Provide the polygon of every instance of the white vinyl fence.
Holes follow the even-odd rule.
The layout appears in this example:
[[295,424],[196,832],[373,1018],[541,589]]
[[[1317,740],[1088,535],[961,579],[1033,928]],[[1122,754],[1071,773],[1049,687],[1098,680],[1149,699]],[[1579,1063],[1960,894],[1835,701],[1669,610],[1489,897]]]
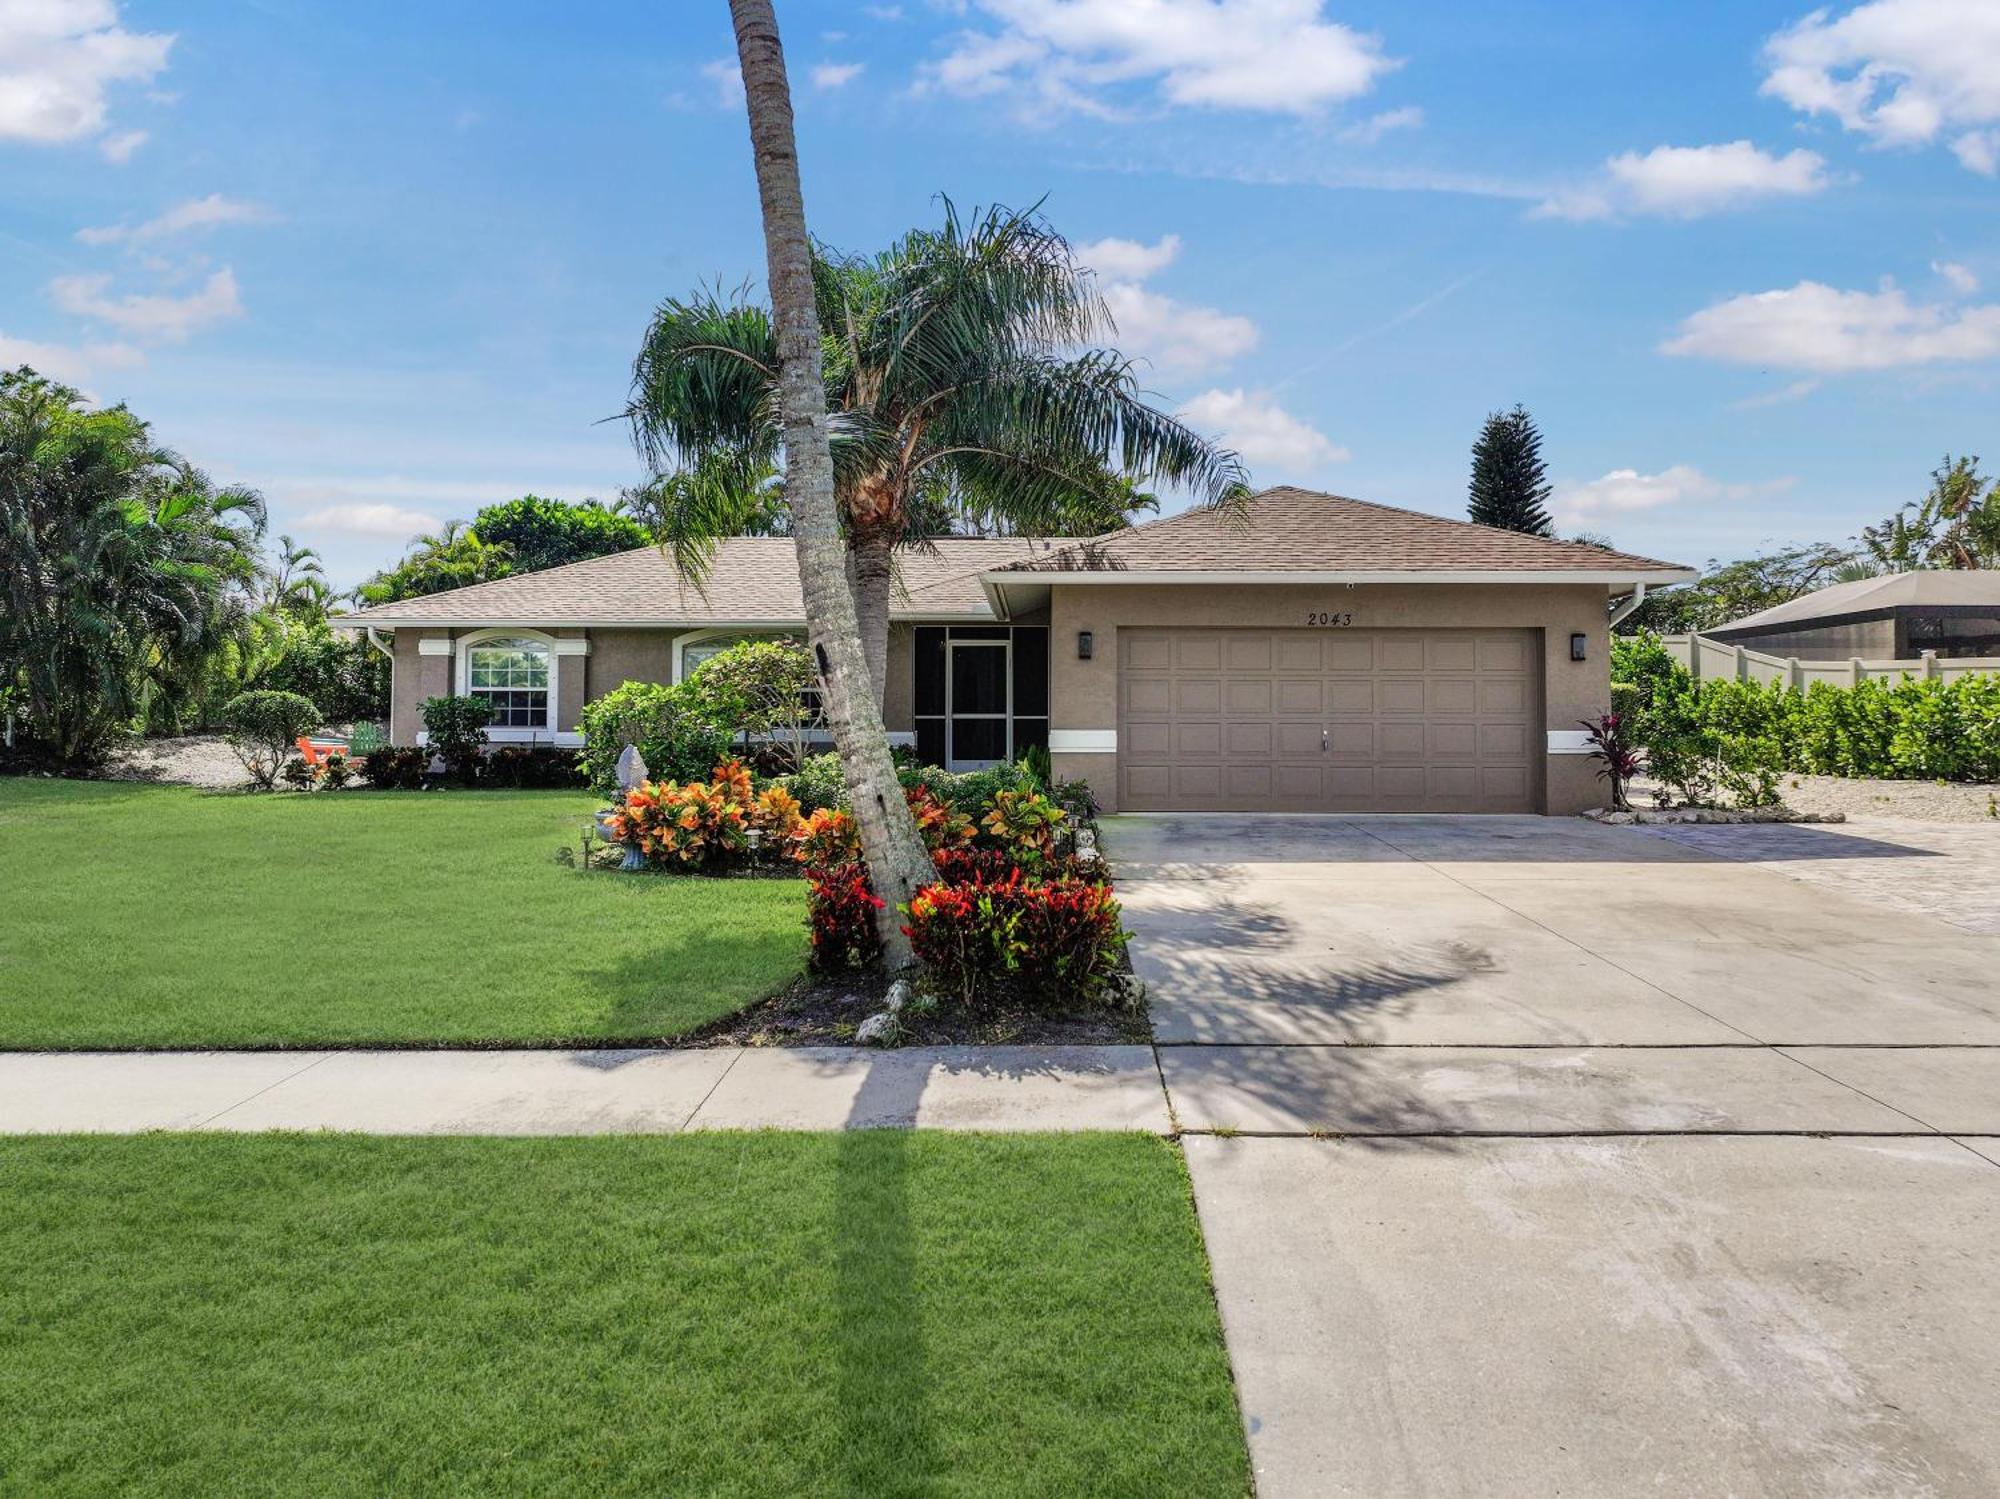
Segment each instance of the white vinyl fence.
[[1869,661],[1857,657],[1843,660],[1804,660],[1794,657],[1782,657],[1693,634],[1660,637],[1664,648],[1697,679],[1735,679],[1762,683],[1779,682],[1800,690],[1817,681],[1848,688],[1870,679],[1949,679],[1963,675],[2000,672],[2000,658],[1940,658],[1928,650],[1917,659]]

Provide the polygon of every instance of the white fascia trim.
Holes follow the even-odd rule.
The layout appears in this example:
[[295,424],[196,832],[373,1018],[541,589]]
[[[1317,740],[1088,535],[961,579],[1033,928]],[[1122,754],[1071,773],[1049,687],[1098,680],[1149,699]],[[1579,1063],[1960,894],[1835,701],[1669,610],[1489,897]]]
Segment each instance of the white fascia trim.
[[419,656],[448,657],[454,655],[455,643],[449,638],[425,638],[416,642]]
[[1116,729],[1050,729],[1048,747],[1051,753],[1116,753],[1118,746]]
[[1587,755],[1593,752],[1589,734],[1583,730],[1549,730],[1546,735],[1548,755]]
[[1409,584],[1598,585],[1626,589],[1636,583],[1659,585],[1689,581],[1700,575],[1695,570],[1675,568],[1643,572],[1595,570],[1292,570],[1179,570],[1145,571],[1096,570],[990,573],[980,575],[990,597],[1003,584],[1033,582],[1048,585],[1254,585]]
[[[803,632],[808,628],[804,619],[705,619],[678,621],[651,619],[550,619],[513,617],[451,618],[371,615],[367,616],[335,616],[328,621],[330,627],[346,630],[360,630],[371,625],[379,629],[413,628],[466,630],[477,629],[529,630],[547,632],[557,629],[637,629],[677,632],[718,629],[773,632]],[[904,612],[891,609],[892,625],[995,623],[995,615],[989,610]]]

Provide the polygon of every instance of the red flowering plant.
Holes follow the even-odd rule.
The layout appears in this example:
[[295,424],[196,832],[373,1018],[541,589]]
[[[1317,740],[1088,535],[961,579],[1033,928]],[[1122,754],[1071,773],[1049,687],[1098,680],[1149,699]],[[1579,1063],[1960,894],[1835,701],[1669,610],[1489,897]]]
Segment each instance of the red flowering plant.
[[856,862],[825,868],[808,869],[808,920],[811,968],[823,972],[871,966],[881,954],[881,944],[875,916],[886,903],[871,893],[865,869]]
[[906,799],[926,848],[935,856],[942,851],[961,848],[971,844],[977,833],[972,818],[933,794],[925,784],[905,788]]
[[964,883],[940,883],[920,891],[904,909],[913,949],[940,986],[968,1005],[1010,999],[1034,1005],[1097,1001],[1122,958],[1127,936],[1119,925],[1120,909],[1108,885],[1074,878],[1030,879],[1015,867],[1000,881],[976,877]]

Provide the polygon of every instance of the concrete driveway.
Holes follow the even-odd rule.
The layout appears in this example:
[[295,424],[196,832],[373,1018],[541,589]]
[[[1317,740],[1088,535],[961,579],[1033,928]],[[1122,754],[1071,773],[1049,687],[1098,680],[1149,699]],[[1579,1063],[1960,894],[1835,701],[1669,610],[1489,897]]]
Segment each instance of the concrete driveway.
[[2000,858],[2000,839],[1943,849],[1860,824],[1836,830],[1733,828],[1730,846],[1566,819],[1117,818],[1106,827],[1139,969],[1150,985],[1162,1072],[1188,1154],[1264,1499],[1274,1495],[1988,1495],[2000,1491],[2000,1425],[1983,1393],[2000,1380],[2000,1288],[1993,1273],[2000,1216],[2000,937],[1877,896],[1911,868],[1921,890],[1981,889],[1980,871],[1936,862]]

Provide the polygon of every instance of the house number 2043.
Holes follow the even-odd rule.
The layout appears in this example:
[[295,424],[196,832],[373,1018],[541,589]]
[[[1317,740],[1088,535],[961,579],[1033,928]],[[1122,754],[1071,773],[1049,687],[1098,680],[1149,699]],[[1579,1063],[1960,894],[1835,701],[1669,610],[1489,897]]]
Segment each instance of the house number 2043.
[[1308,611],[1305,622],[1309,626],[1322,626],[1341,627],[1350,626],[1353,621],[1353,614],[1349,612]]

